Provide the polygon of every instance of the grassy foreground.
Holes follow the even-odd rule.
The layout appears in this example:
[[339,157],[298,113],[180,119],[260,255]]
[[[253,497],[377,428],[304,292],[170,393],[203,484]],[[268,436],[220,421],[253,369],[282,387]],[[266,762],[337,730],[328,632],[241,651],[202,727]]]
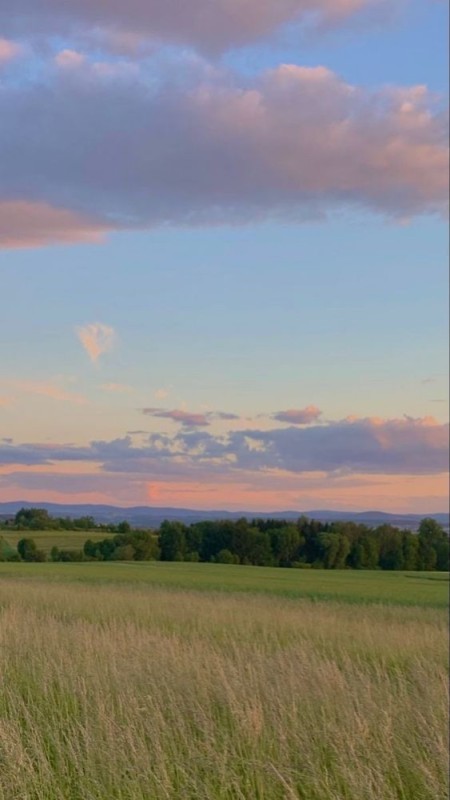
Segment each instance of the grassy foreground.
[[[446,611],[424,593],[421,603],[420,587],[437,586],[445,598],[445,581],[401,577],[411,593],[404,605],[355,604],[364,582],[351,585],[354,603],[293,598],[274,594],[211,591],[157,586],[174,566],[187,584],[206,572],[218,589],[226,571],[243,585],[247,576],[267,572],[259,569],[193,565],[150,565],[0,564],[0,800],[412,800],[445,800],[447,796],[447,666],[448,640]],[[272,569],[288,582],[292,580],[326,582],[329,573]],[[393,590],[389,574],[364,574],[379,594],[383,580]],[[347,573],[337,573],[333,590],[348,579]]]

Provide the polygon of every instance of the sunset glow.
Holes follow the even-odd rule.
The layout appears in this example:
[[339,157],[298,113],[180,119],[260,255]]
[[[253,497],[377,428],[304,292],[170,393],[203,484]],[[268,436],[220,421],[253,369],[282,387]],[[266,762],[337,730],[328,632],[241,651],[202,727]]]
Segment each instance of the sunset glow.
[[445,511],[448,503],[448,357],[447,260],[448,156],[444,69],[446,4],[366,0],[253,0],[246,2],[191,0],[188,11],[174,0],[132,0],[126,4],[45,0],[36,8],[32,0],[7,0],[0,10],[0,299],[0,501],[98,503],[263,511],[337,509],[427,513]]

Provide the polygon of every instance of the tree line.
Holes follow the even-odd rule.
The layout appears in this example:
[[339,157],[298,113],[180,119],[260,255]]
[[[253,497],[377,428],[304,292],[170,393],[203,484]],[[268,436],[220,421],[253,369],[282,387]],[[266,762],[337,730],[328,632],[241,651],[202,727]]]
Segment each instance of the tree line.
[[0,530],[33,531],[101,531],[115,533],[121,533],[131,531],[131,526],[126,520],[118,523],[96,523],[94,517],[87,515],[75,518],[51,516],[46,509],[38,508],[22,508],[15,515],[13,519],[8,519],[0,522]]
[[[202,562],[264,566],[335,569],[430,570],[448,571],[449,565],[449,536],[436,520],[429,518],[422,519],[417,533],[388,524],[372,527],[352,522],[322,522],[302,517],[295,522],[276,519],[232,520],[204,521],[187,525],[177,521],[164,521],[158,530],[132,530],[128,523],[120,523],[116,528],[116,534],[100,540],[87,539],[82,550],[53,548],[50,555],[51,561],[144,561],[149,560]],[[10,552],[8,560],[40,561],[47,560],[46,554],[39,549],[32,538],[25,537],[19,541],[16,552]],[[35,530],[30,522],[29,531]]]

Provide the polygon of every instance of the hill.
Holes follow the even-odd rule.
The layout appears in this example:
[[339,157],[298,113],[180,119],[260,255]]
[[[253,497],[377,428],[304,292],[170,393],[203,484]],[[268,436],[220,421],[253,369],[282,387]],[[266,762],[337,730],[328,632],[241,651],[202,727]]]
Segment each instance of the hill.
[[323,522],[343,520],[374,526],[389,524],[416,531],[422,518],[431,517],[437,520],[445,529],[449,529],[449,513],[396,514],[379,511],[352,512],[329,510],[311,510],[307,511],[293,510],[267,512],[214,510],[200,510],[180,508],[142,506],[124,507],[96,504],[60,504],[41,502],[13,501],[0,504],[0,518],[14,515],[19,509],[39,506],[46,509],[52,516],[69,517],[92,516],[97,523],[117,523],[125,519],[134,527],[157,527],[165,520],[179,521],[187,524],[206,520],[229,519],[234,520],[243,517],[250,519],[258,518],[295,519],[303,515]]

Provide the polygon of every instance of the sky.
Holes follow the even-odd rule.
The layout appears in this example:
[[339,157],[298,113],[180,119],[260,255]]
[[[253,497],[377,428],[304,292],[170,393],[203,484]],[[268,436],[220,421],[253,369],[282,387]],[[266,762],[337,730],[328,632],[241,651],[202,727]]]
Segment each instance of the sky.
[[0,20],[0,501],[100,503],[260,511],[331,509],[431,513],[448,509],[448,240],[447,7],[443,0],[193,0],[184,5],[175,0],[66,0],[41,0],[2,0]]

